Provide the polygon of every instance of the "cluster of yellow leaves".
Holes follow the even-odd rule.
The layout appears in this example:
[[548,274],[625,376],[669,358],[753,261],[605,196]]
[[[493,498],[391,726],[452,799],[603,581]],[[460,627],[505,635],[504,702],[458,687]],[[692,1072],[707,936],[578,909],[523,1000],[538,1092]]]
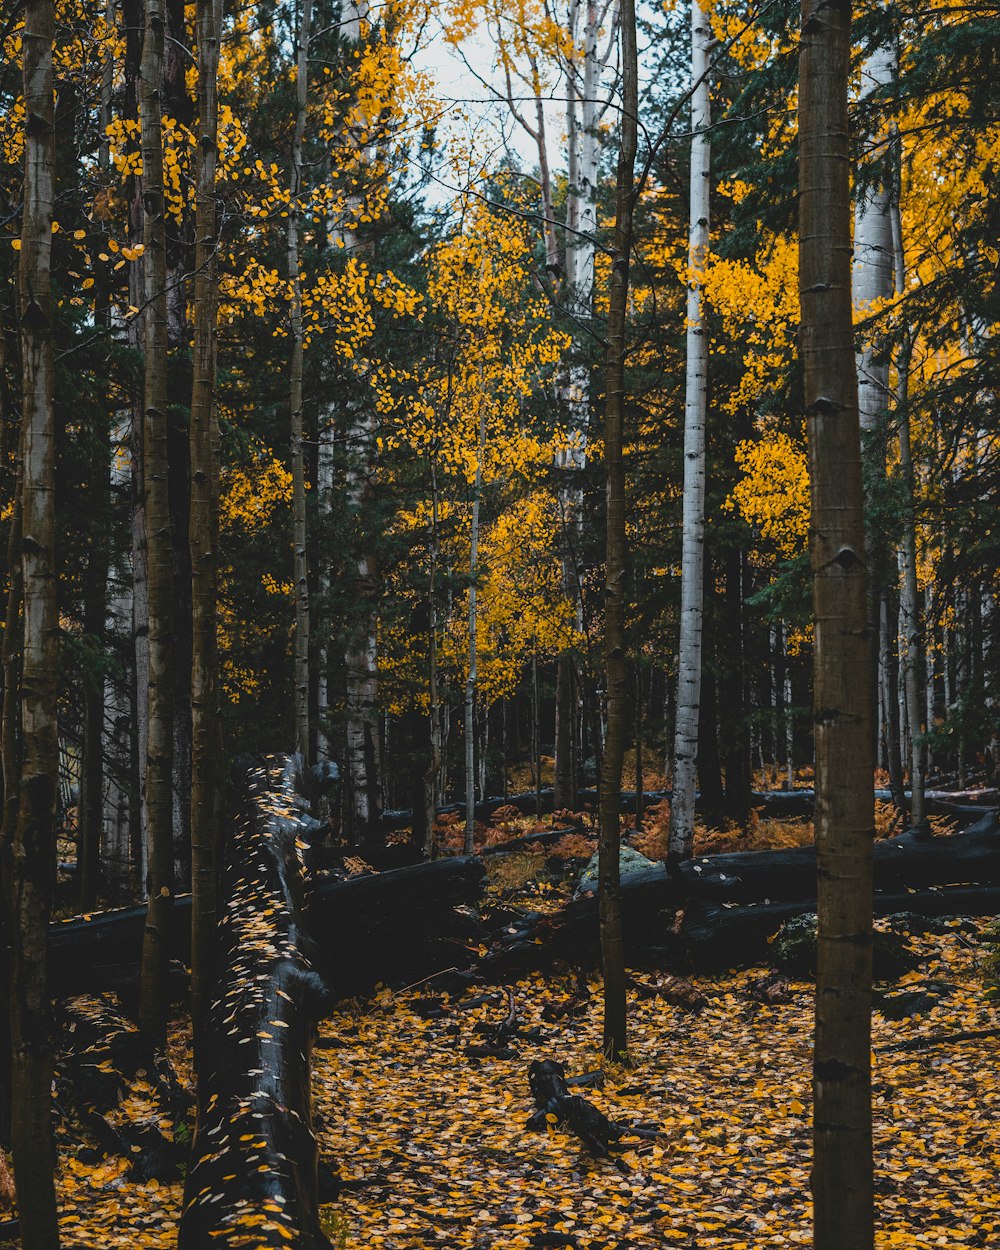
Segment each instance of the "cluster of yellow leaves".
[[746,440],[737,445],[735,454],[737,464],[745,476],[736,485],[724,505],[729,511],[738,510],[747,523],[757,528],[765,541],[772,543],[781,557],[787,559],[802,553],[807,540],[810,507],[808,467],[804,446],[782,431],[770,430],[760,441]]
[[220,499],[220,524],[224,530],[240,525],[249,528],[263,527],[270,523],[278,507],[288,504],[291,499],[292,484],[291,473],[273,454],[268,448],[259,447],[247,465],[229,467],[224,471]]

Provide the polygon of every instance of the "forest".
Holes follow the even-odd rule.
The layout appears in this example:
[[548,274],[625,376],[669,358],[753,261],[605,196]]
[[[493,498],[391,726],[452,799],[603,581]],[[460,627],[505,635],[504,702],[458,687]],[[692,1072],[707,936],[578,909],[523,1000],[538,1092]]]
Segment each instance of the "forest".
[[1000,1245],[1000,1098],[993,1073],[1000,1028],[1000,321],[1000,6],[856,0],[178,0],[0,0],[0,1250],[120,1245],[185,1250],[542,1250],[987,1247]]

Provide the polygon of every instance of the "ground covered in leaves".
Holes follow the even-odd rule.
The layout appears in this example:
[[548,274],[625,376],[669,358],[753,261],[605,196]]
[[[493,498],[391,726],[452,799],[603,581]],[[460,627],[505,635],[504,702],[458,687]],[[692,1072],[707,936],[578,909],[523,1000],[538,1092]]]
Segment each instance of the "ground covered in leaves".
[[[526,1076],[531,1059],[562,1059],[571,1075],[594,1069],[600,1042],[599,984],[593,979],[582,1002],[576,978],[530,977],[513,987],[522,1030],[540,1029],[540,1037],[516,1041],[512,1058],[469,1058],[465,1048],[483,1043],[482,1028],[505,1018],[508,1000],[501,994],[467,1010],[427,986],[346,1005],[323,1026],[315,1060],[317,1121],[323,1151],[350,1185],[336,1205],[324,1208],[334,1244],[347,1250],[412,1250],[440,1244],[458,1250],[571,1246],[606,1250],[673,1245],[744,1249],[809,1243],[810,985],[792,983],[787,1003],[765,1006],[752,996],[760,971],[700,982],[708,1006],[692,1015],[653,996],[631,1002],[632,1071],[609,1070],[602,1088],[581,1091],[616,1122],[661,1130],[660,1139],[626,1139],[616,1160],[594,1160],[556,1125],[536,1134],[524,1127],[532,1109]],[[944,935],[911,938],[923,960],[896,990],[911,990],[922,1013],[897,1021],[875,1014],[875,1095],[880,1246],[986,1247],[1000,1242],[995,1176],[1000,1168],[1000,1086],[996,1080],[995,1039],[956,1040],[952,1035],[1000,1026],[1000,1010],[984,997],[977,934],[955,925]],[[174,1246],[182,1186],[131,1180],[124,1161],[85,1162],[86,1139],[70,1125],[60,1133],[62,1232],[65,1246]],[[938,1043],[914,1049],[898,1049],[933,1037]]]

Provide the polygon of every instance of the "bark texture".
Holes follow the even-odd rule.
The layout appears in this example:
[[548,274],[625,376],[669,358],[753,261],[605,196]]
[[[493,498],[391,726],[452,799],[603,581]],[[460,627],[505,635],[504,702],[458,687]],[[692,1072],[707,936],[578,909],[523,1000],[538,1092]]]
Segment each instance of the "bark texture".
[[167,441],[167,325],[166,260],[161,87],[165,37],[165,11],[163,0],[146,0],[139,97],[145,281],[145,312],[143,446],[144,521],[148,584],[149,638],[148,711],[143,808],[147,854],[146,887],[148,902],[140,997],[140,1020],[152,1041],[165,1039],[168,1004],[167,972],[174,885],[173,812],[173,557]]
[[47,937],[54,882],[55,848],[55,810],[58,781],[57,672],[58,613],[55,556],[55,465],[53,311],[51,288],[51,247],[55,176],[53,45],[55,25],[53,0],[27,0],[23,38],[23,86],[25,105],[24,197],[18,287],[22,353],[22,420],[21,573],[23,589],[23,658],[20,689],[22,754],[18,780],[18,809],[11,850],[10,913],[11,925],[10,1014],[12,1073],[11,1134],[22,1243],[25,1250],[46,1250],[59,1244],[53,1174],[54,1150],[51,1128],[51,1087],[54,1057],[51,1014],[47,978]]
[[191,785],[192,938],[192,1006],[197,1050],[208,1001],[217,913],[217,850],[219,841],[221,738],[216,627],[219,505],[218,437],[215,404],[217,333],[217,217],[216,180],[218,121],[217,81],[222,11],[221,0],[197,0],[198,89],[198,153],[194,303],[194,345],[190,435],[191,478],[190,549],[192,577],[192,663],[191,688],[192,748]]
[[290,287],[290,314],[291,356],[289,378],[290,425],[291,433],[293,581],[295,590],[294,707],[296,750],[306,759],[310,758],[310,610],[306,521],[303,397],[304,343],[299,247],[303,158],[308,86],[308,62],[312,5],[311,0],[301,0],[296,45],[297,64],[295,125],[292,145],[287,243],[287,274]]
[[814,1067],[814,1146],[813,1187],[816,1250],[869,1250],[873,1244],[873,1201],[870,1044],[872,957],[872,820],[871,643],[866,603],[867,591],[857,378],[852,330],[848,102],[851,19],[850,1],[803,0],[800,52],[799,119],[801,357],[808,431],[811,502],[810,542],[815,630],[814,683],[817,797],[815,813],[819,916]]
[[707,15],[696,0],[691,0],[692,79],[692,139],[691,146],[685,402],[683,465],[683,500],[680,625],[670,833],[671,854],[682,859],[691,856],[697,774],[703,633],[705,474],[707,399],[707,337],[704,330],[702,289],[699,271],[705,264],[709,244],[711,167],[709,58],[712,36]]
[[627,1058],[626,996],[620,877],[620,819],[622,767],[628,726],[625,615],[627,570],[626,491],[623,451],[624,432],[626,333],[630,259],[635,198],[634,169],[637,148],[638,92],[635,12],[632,0],[625,0],[621,7],[622,113],[616,187],[616,210],[609,298],[605,410],[606,552],[604,661],[607,693],[607,729],[601,764],[599,811],[599,900],[602,964],[604,979],[604,1052],[610,1060]]

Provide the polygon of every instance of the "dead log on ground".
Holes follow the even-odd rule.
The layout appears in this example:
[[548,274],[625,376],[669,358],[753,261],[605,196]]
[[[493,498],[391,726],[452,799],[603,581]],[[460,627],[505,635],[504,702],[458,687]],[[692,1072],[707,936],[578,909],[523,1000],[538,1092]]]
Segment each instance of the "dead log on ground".
[[298,759],[271,760],[247,770],[241,807],[225,845],[220,880],[221,916],[218,929],[218,976],[208,1018],[198,1090],[198,1118],[186,1183],[179,1239],[179,1250],[289,1244],[307,1250],[324,1250],[331,1245],[319,1223],[318,1150],[312,1126],[310,1064],[314,1027],[331,999],[313,964],[314,948],[304,929],[306,891],[304,860],[310,823],[300,792]]
[[[784,850],[739,853],[700,857],[669,868],[660,864],[625,874],[621,881],[627,959],[633,967],[663,967],[683,973],[692,970],[713,971],[767,960],[769,937],[787,920],[815,909],[815,849],[807,847]],[[1000,907],[1000,831],[995,812],[988,812],[962,833],[931,837],[910,833],[875,843],[876,915],[905,911],[931,916],[996,914]],[[491,949],[478,965],[483,974],[500,978],[556,961],[596,965],[598,944],[597,899],[594,892],[581,892],[556,914],[524,917],[495,934]],[[683,926],[675,923],[682,910]]]
[[[530,1130],[543,1131],[550,1125],[563,1124],[577,1136],[589,1154],[596,1158],[611,1158],[614,1150],[624,1148],[621,1143],[623,1137],[653,1139],[661,1136],[658,1130],[624,1125],[611,1120],[586,1099],[572,1092],[566,1078],[564,1065],[556,1060],[532,1061],[529,1070],[529,1086],[537,1109],[526,1123]],[[620,1170],[625,1170],[620,1161],[613,1160]],[[587,1074],[587,1084],[591,1083],[592,1074]]]
[[[479,939],[474,917],[455,910],[477,904],[486,872],[477,859],[455,857],[355,878],[319,878],[313,883],[309,925],[323,953],[323,971],[339,994],[364,993],[380,982],[404,985],[452,964],[468,962],[467,941]],[[54,995],[115,990],[128,1006],[135,1000],[146,907],[136,906],[53,923],[48,936]],[[190,895],[176,898],[176,923],[172,928],[177,998],[183,997],[185,986],[182,968],[190,962]]]
[[[127,1158],[133,1180],[177,1181],[188,1152],[190,1098],[165,1055],[153,1048],[135,1023],[125,1016],[113,995],[98,997],[78,995],[59,1004],[62,1038],[56,1072],[60,1103],[71,1101],[82,1126],[94,1139],[99,1153]],[[170,1125],[167,1133],[161,1126],[165,1120]]]

